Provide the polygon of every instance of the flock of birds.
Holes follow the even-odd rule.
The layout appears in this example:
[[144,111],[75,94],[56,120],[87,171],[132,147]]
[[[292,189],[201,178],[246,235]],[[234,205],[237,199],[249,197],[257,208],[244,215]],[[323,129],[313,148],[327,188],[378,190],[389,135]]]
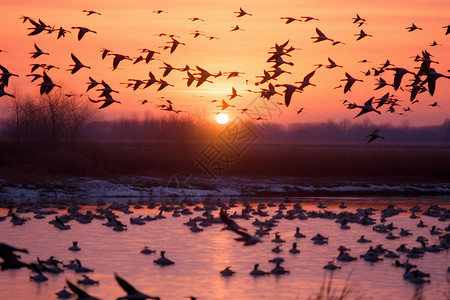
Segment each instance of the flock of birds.
[[[415,98],[420,94],[426,92],[433,96],[436,89],[436,81],[440,78],[450,79],[450,76],[437,72],[433,66],[438,63],[426,49],[411,59],[418,64],[416,71],[395,65],[388,60],[376,67],[372,67],[362,73],[366,76],[375,76],[377,83],[374,90],[389,88],[393,89],[380,98],[373,97],[361,104],[347,100],[343,100],[343,104],[348,109],[360,109],[355,118],[368,113],[376,113],[381,114],[382,108],[388,112],[402,115],[412,111],[411,106],[420,102]],[[281,74],[293,74],[284,68],[292,67],[294,63],[287,61],[293,50],[302,50],[288,45],[289,41],[274,46],[266,63],[272,64],[269,70],[264,70],[264,74],[256,77],[254,83],[257,88],[267,83],[267,88],[249,89],[245,92],[259,93],[262,98],[269,100],[273,96],[282,94],[276,89],[284,88],[284,103],[276,102],[289,108],[294,93],[302,93],[305,89],[317,85],[312,82],[318,69],[322,68],[331,69],[344,67],[336,63],[332,58],[328,58],[329,64],[315,64],[316,69],[310,72],[300,82],[273,84]],[[228,72],[210,72],[197,65],[194,69],[188,66],[177,68],[164,61],[164,66],[158,68],[164,70],[162,78],[158,79],[150,70],[147,78],[137,79],[131,78],[122,84],[134,90],[147,88],[154,84],[159,84],[157,92],[174,85],[165,80],[173,70],[186,73],[186,81],[188,88],[194,84],[196,88],[207,82],[212,84],[214,79],[223,76],[228,79],[241,76],[243,72],[232,71]],[[80,26],[72,26],[70,30],[59,26],[49,25],[40,19],[36,20],[27,16],[21,16],[22,21],[31,25],[28,35],[32,36],[57,33],[57,39],[63,38],[73,31],[78,31],[77,37],[80,41],[87,35],[98,34],[95,30]],[[103,60],[113,56],[112,67],[113,72],[126,61],[132,61],[134,65],[141,62],[147,64],[161,54],[158,50],[145,48],[141,49],[137,57],[115,52],[106,48],[101,48],[101,56]],[[49,75],[50,70],[59,68],[59,67],[43,63],[33,63],[31,73],[25,76],[32,77],[32,82],[40,80],[40,94],[48,94],[57,86]],[[85,93],[97,87],[96,91],[101,92],[97,100],[87,96],[90,101],[94,103],[104,102],[99,109],[107,107],[114,103],[122,103],[113,97],[113,93],[120,93],[103,80],[96,80],[89,76],[88,86]],[[167,44],[161,47],[163,51],[167,51],[171,54],[181,46],[187,45],[180,41],[180,37],[174,34],[161,33],[157,36],[168,38]],[[5,90],[11,77],[19,75],[9,72],[5,66],[0,65],[2,71],[0,81],[0,97],[4,96],[15,97]],[[333,46],[346,44],[341,41],[330,38],[316,26],[316,36],[312,36],[313,43],[330,43]],[[344,94],[348,93],[354,85],[363,80],[345,71],[344,86],[340,84],[335,89],[342,88]],[[83,69],[90,69],[74,53],[70,53],[73,63],[68,70],[72,75]],[[218,106],[221,110],[236,106],[228,102],[241,95],[232,86],[232,94],[228,95],[229,99],[214,100],[210,102],[221,102]],[[407,107],[399,111],[401,100],[392,93],[399,90],[409,90],[410,95]],[[280,17],[287,25],[295,22],[318,22],[319,19],[309,16],[303,16],[298,18],[290,17]],[[155,105],[159,109],[179,114],[183,111],[174,109],[174,104],[172,100],[163,98],[164,103]],[[35,42],[35,51],[30,53],[32,59],[47,56],[51,53],[43,51]],[[357,14],[352,20],[357,27],[367,26],[366,20]],[[203,36],[211,40],[218,39],[218,37],[208,35],[198,30],[189,33],[195,38]],[[235,12],[237,18],[251,18],[252,14],[241,8]],[[373,36],[360,29],[359,33],[355,34],[357,41]],[[101,16],[100,12],[89,10],[82,10],[88,16],[96,15]],[[413,24],[405,29],[409,32],[423,29]],[[450,31],[450,25],[443,26],[443,35],[448,35]],[[191,17],[190,22],[205,22],[205,20],[197,17]],[[404,76],[410,76],[410,84],[402,85]],[[161,10],[154,10],[154,14],[168,14],[168,12]],[[237,25],[229,31],[245,30]],[[392,80],[386,80],[382,77],[385,72]],[[439,107],[437,101],[428,105],[432,107]],[[140,100],[142,104],[151,103],[148,99]],[[239,108],[242,113],[249,111],[249,108]],[[304,111],[304,107],[296,109],[298,114]],[[364,59],[358,63],[365,64],[370,62]],[[436,46],[441,45],[434,41],[430,46]],[[261,117],[256,117],[255,120],[266,120]],[[42,68],[42,73],[34,73]],[[246,79],[246,83],[252,82]]]
[[[298,241],[309,239],[316,245],[328,245],[329,238],[319,233],[313,236],[307,236],[301,232],[298,224],[310,218],[320,218],[326,220],[333,220],[342,231],[349,231],[353,225],[367,227],[391,240],[400,240],[397,249],[387,249],[382,244],[375,245],[363,235],[355,242],[369,245],[367,251],[358,256],[350,255],[351,249],[343,245],[338,248],[335,257],[322,267],[327,270],[333,271],[341,268],[336,262],[343,264],[358,260],[376,263],[386,258],[395,261],[392,265],[396,268],[404,268],[403,279],[419,285],[430,282],[430,275],[419,270],[417,266],[408,261],[411,259],[420,262],[420,258],[431,253],[447,252],[450,247],[450,224],[443,230],[434,225],[429,230],[424,216],[435,218],[442,222],[448,222],[450,218],[450,210],[436,205],[431,205],[424,211],[417,205],[406,210],[389,205],[379,212],[373,208],[349,210],[343,201],[340,205],[338,211],[329,210],[323,202],[317,205],[318,210],[305,210],[299,201],[293,204],[289,201],[278,203],[244,203],[237,205],[235,201],[228,203],[202,204],[161,204],[151,200],[146,202],[140,201],[134,202],[130,200],[128,203],[111,203],[99,202],[95,213],[90,211],[82,212],[80,205],[76,204],[58,212],[47,205],[42,206],[36,203],[26,203],[10,209],[7,215],[0,217],[0,221],[9,221],[15,226],[23,225],[32,219],[19,216],[25,213],[33,213],[35,221],[49,217],[54,219],[48,223],[60,230],[70,230],[69,222],[88,224],[95,220],[105,220],[104,226],[112,227],[116,231],[126,231],[129,226],[142,225],[163,219],[170,215],[174,218],[182,216],[189,217],[188,221],[184,223],[192,234],[206,231],[214,224],[222,224],[222,230],[228,230],[236,234],[235,242],[250,246],[263,242],[270,242],[276,245],[271,251],[276,254],[283,251],[282,247],[286,242],[278,231],[273,235],[273,239],[267,240],[281,221],[288,220],[296,222],[296,229],[292,236],[295,241],[289,251],[293,256],[301,253]],[[78,286],[66,279],[67,286],[72,292],[65,287],[55,294],[61,299],[76,296],[81,300],[99,299],[90,295],[78,285],[87,285],[100,284],[97,280],[92,279],[86,275],[95,271],[83,265],[79,259],[75,259],[65,264],[52,256],[46,260],[38,260],[31,262],[24,262],[19,254],[32,254],[27,250],[0,242],[1,271],[24,268],[31,270],[30,280],[37,282],[47,281],[46,273],[60,274],[67,270],[83,275],[83,279],[77,281]],[[417,225],[421,233],[429,232],[429,236],[419,235],[416,240],[417,244],[406,244],[401,241],[403,237],[412,236],[411,229],[397,228],[391,218],[409,212],[412,220],[419,219]],[[279,256],[268,261],[276,266],[269,271],[260,270],[258,262],[249,272],[250,276],[282,275],[291,273],[283,266],[284,258]],[[156,296],[150,296],[140,292],[118,274],[114,274],[116,281],[128,295],[116,299],[160,299]],[[150,209],[158,209],[159,213],[153,216],[130,217],[128,223],[119,220],[118,212],[123,215],[137,213],[145,205]],[[166,251],[160,251],[160,258],[153,260],[154,264],[166,267],[177,263],[164,256]],[[254,233],[238,224],[239,220],[252,220],[251,224],[257,228]],[[220,273],[222,277],[234,276],[237,272],[227,265]],[[82,250],[77,240],[67,250],[77,252]],[[151,255],[157,251],[146,247],[139,252],[143,255]],[[438,243],[432,244],[428,241],[433,237],[438,237]],[[61,210],[65,205],[57,205]],[[406,259],[402,263],[401,255]]]

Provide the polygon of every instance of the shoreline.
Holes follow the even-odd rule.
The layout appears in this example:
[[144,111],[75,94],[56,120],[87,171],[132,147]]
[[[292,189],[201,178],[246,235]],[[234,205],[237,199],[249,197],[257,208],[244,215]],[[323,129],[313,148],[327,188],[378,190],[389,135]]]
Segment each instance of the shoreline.
[[351,179],[343,180],[286,177],[279,178],[223,177],[219,179],[211,179],[194,176],[184,172],[168,178],[164,177],[136,176],[117,176],[105,178],[81,177],[57,177],[35,180],[22,180],[0,179],[0,199],[22,201],[43,199],[66,200],[101,198],[122,198],[171,200],[190,199],[207,200],[211,198],[226,197],[237,198],[260,197],[274,197],[278,198],[289,197],[396,197],[439,197],[450,198],[450,183],[434,181],[430,182],[414,180],[397,179],[396,181],[365,178],[360,180]]

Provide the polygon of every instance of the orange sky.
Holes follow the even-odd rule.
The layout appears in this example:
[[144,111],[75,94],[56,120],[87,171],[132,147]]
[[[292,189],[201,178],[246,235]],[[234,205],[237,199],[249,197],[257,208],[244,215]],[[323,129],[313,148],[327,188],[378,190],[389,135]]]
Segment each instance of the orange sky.
[[[402,107],[410,107],[412,111],[402,115],[387,113],[383,107],[381,115],[370,113],[366,115],[372,122],[401,124],[406,120],[412,125],[440,124],[450,116],[450,79],[439,78],[434,98],[428,92],[418,95],[419,103],[410,105],[408,92],[386,87],[374,92],[376,80],[374,76],[366,76],[362,73],[373,67],[378,67],[388,59],[397,66],[413,71],[417,65],[411,58],[423,50],[429,51],[439,63],[432,66],[440,73],[450,76],[450,35],[446,35],[443,26],[449,25],[450,2],[446,0],[438,1],[378,1],[371,3],[364,1],[171,1],[115,1],[103,0],[53,1],[47,0],[39,1],[17,0],[2,4],[2,17],[0,21],[0,49],[8,52],[0,53],[0,64],[21,77],[11,79],[7,92],[17,89],[33,94],[38,93],[37,82],[29,84],[30,63],[44,63],[56,65],[61,69],[47,72],[54,82],[62,84],[66,92],[85,93],[89,76],[99,81],[104,80],[121,93],[113,96],[123,104],[114,104],[102,111],[103,118],[149,114],[154,115],[169,114],[154,107],[163,103],[162,97],[173,100],[175,108],[212,119],[220,109],[211,100],[227,100],[233,86],[241,96],[229,101],[238,108],[245,108],[258,95],[245,90],[257,91],[262,87],[254,84],[272,64],[267,62],[272,45],[290,40],[289,44],[302,50],[290,52],[293,57],[283,57],[288,61],[292,61],[295,66],[282,65],[283,69],[293,73],[281,75],[273,84],[293,84],[315,69],[315,64],[328,64],[328,56],[344,68],[327,69],[323,67],[317,70],[311,81],[317,87],[307,86],[303,92],[294,94],[290,107],[280,106],[282,113],[272,121],[287,123],[299,121],[319,121],[352,119],[360,110],[347,110],[340,101],[346,99],[361,105],[372,96],[378,98],[389,91],[402,101]],[[234,78],[219,77],[196,88],[195,83],[190,87],[186,87],[186,73],[174,70],[163,79],[176,86],[157,92],[157,84],[145,89],[134,91],[119,83],[132,79],[147,79],[149,70],[161,79],[163,62],[179,68],[187,64],[192,68],[198,65],[211,73],[237,71],[246,73]],[[100,51],[103,47],[131,57],[141,55],[137,49],[146,48],[161,52],[155,61],[133,65],[130,61],[122,61],[117,70],[112,71],[112,56],[102,60]],[[18,19],[22,14],[36,20],[41,18],[45,23],[73,31],[57,41],[56,34],[43,34],[28,36],[30,24]],[[179,41],[184,43],[172,54],[162,48],[170,38],[154,36],[160,33],[180,35]],[[345,72],[365,81],[356,83],[351,92],[344,94],[342,89],[334,89],[345,77]],[[341,41],[346,44],[333,46],[329,41],[312,43],[316,26],[329,37]],[[72,63],[70,53],[75,54],[90,70],[82,69],[73,75],[66,71]],[[286,23],[280,17],[313,16],[320,21]],[[96,30],[97,34],[87,33],[80,42],[71,26],[81,26]],[[34,43],[50,54],[34,59],[30,58]],[[351,22],[357,13],[368,21],[361,28]],[[220,39],[209,40],[203,36],[195,38],[190,33],[196,30]],[[361,29],[374,36],[357,41],[355,35]],[[254,16],[237,17],[233,12],[238,11],[240,6]],[[389,83],[393,83],[393,71],[387,71],[380,76]],[[2,97],[0,107],[4,116],[9,97]],[[101,15],[85,16],[83,9],[99,11]],[[411,32],[405,30],[413,23],[424,29]],[[406,74],[401,87],[409,83],[412,75]],[[87,95],[98,100],[99,93],[91,90]],[[239,114],[233,107],[225,111],[231,116]],[[229,32],[237,24],[246,31]],[[283,96],[271,97],[274,102],[284,102]],[[202,18],[206,22],[188,21],[192,17]],[[158,9],[165,10],[167,14],[156,14],[151,12]],[[437,100],[440,107],[427,106]],[[141,99],[148,99],[150,103],[140,105]],[[442,45],[430,47],[433,40]],[[304,111],[298,116],[297,110],[303,107]],[[357,63],[366,58],[370,63]],[[362,121],[365,116],[355,120]]]

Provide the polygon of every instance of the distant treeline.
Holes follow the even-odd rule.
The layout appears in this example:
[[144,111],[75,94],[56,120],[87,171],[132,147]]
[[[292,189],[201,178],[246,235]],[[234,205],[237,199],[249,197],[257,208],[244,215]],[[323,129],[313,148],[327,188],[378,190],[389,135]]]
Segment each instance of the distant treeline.
[[[51,94],[37,97],[23,97],[19,95],[10,100],[10,111],[1,121],[1,138],[13,141],[17,144],[38,145],[45,147],[56,147],[62,143],[93,140],[127,140],[163,142],[189,143],[206,142],[218,136],[227,126],[220,126],[199,116],[191,114],[177,114],[169,112],[165,115],[159,117],[147,115],[143,118],[125,118],[114,120],[101,120],[101,113],[87,102],[74,95],[68,95],[59,90]],[[319,123],[298,123],[285,125],[247,119],[244,125],[254,131],[257,136],[256,142],[265,143],[269,142],[286,143],[309,142],[331,142],[335,143],[358,142],[367,141],[366,137],[376,129],[385,139],[377,139],[377,143],[389,142],[394,143],[450,143],[450,118],[440,125],[430,126],[410,126],[406,121],[400,126],[394,126],[387,124],[376,125],[370,123],[368,119],[357,122],[348,119],[337,122],[331,120]]]
[[[375,125],[368,122],[352,122],[346,119],[340,122],[330,121],[318,123],[297,123],[286,125],[274,123],[258,123],[258,121],[247,121],[246,123],[257,135],[257,142],[265,143],[269,142],[286,143],[309,142],[331,142],[335,143],[356,142],[364,142],[368,140],[367,136],[376,129],[380,130],[378,134],[386,138],[377,140],[377,142],[404,143],[450,143],[450,118],[440,125],[428,126],[410,126],[406,124],[399,126],[394,126],[387,124]],[[94,121],[87,124],[83,134],[83,138],[98,140],[130,140],[172,142],[197,142],[211,139],[220,134],[221,129],[217,125],[189,116],[176,116],[172,115],[164,118],[150,117],[143,120],[129,119],[124,119],[109,121]]]
[[[0,175],[7,178],[18,176],[29,176],[34,180],[45,175],[105,176],[123,174],[162,176],[169,175],[182,171],[200,175],[265,176],[283,176],[329,178],[377,178],[405,178],[416,181],[429,180],[448,180],[450,176],[450,147],[444,144],[450,142],[450,119],[440,125],[416,127],[408,126],[375,125],[365,120],[361,123],[347,121],[315,123],[299,123],[287,125],[268,123],[253,120],[241,121],[221,126],[191,114],[177,114],[169,112],[163,117],[148,116],[142,119],[99,120],[100,115],[97,109],[75,97],[56,93],[35,99],[16,97],[11,103],[11,112],[1,123],[0,156]],[[378,139],[368,146],[366,137],[376,129],[386,139]]]

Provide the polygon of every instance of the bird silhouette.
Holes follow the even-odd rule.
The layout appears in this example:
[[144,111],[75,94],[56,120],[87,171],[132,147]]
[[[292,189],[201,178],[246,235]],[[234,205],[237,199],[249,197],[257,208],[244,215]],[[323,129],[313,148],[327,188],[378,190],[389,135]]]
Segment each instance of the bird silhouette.
[[281,86],[285,87],[284,96],[285,94],[285,103],[286,107],[288,107],[291,101],[293,93],[297,91],[301,92],[298,87],[293,85],[287,84],[278,84],[274,86],[277,87]]
[[324,33],[317,28],[316,29],[316,33],[319,35],[316,37],[311,37],[311,39],[315,39],[314,43],[320,42],[323,41],[328,40],[332,42],[334,42],[334,40],[327,37],[326,36]]
[[121,287],[127,294],[126,296],[120,297],[116,299],[119,300],[137,300],[154,299],[158,300],[161,298],[157,297],[151,296],[144,294],[140,292],[124,279],[121,277],[116,273],[114,273],[115,278],[118,283]]
[[345,79],[341,79],[341,81],[347,81],[347,82],[344,88],[344,93],[351,91],[351,88],[356,81],[364,82],[362,80],[354,78],[346,72],[345,74],[347,78]]
[[86,68],[90,69],[90,67],[85,65],[81,63],[79,59],[78,59],[72,52],[71,57],[75,64],[69,66],[73,66],[73,68],[68,70],[69,71],[71,71],[71,74],[75,74],[76,72],[82,68]]
[[70,27],[73,29],[77,29],[79,30],[78,35],[78,39],[79,41],[83,38],[86,33],[90,32],[96,34],[97,34],[97,32],[89,29],[90,28],[83,27],[79,27],[80,26],[76,27]]
[[378,111],[372,106],[372,102],[374,98],[373,96],[372,98],[366,101],[363,106],[361,106],[357,105],[356,107],[361,109],[361,111],[353,118],[356,118],[366,113],[372,112],[372,111],[377,113],[380,114],[382,113]]
[[241,8],[240,9],[238,12],[233,12],[239,15],[236,16],[238,17],[242,17],[246,15],[251,16],[253,15],[246,12]]
[[384,138],[386,137],[383,137],[378,134],[380,130],[379,129],[375,129],[372,133],[366,136],[367,137],[365,138],[370,137],[367,143],[368,144],[372,142],[378,138],[386,139]]
[[42,55],[49,55],[49,53],[45,52],[42,51],[36,44],[35,42],[34,44],[34,48],[35,46],[36,51],[28,53],[33,55],[30,57],[33,58],[33,59],[38,57]]

